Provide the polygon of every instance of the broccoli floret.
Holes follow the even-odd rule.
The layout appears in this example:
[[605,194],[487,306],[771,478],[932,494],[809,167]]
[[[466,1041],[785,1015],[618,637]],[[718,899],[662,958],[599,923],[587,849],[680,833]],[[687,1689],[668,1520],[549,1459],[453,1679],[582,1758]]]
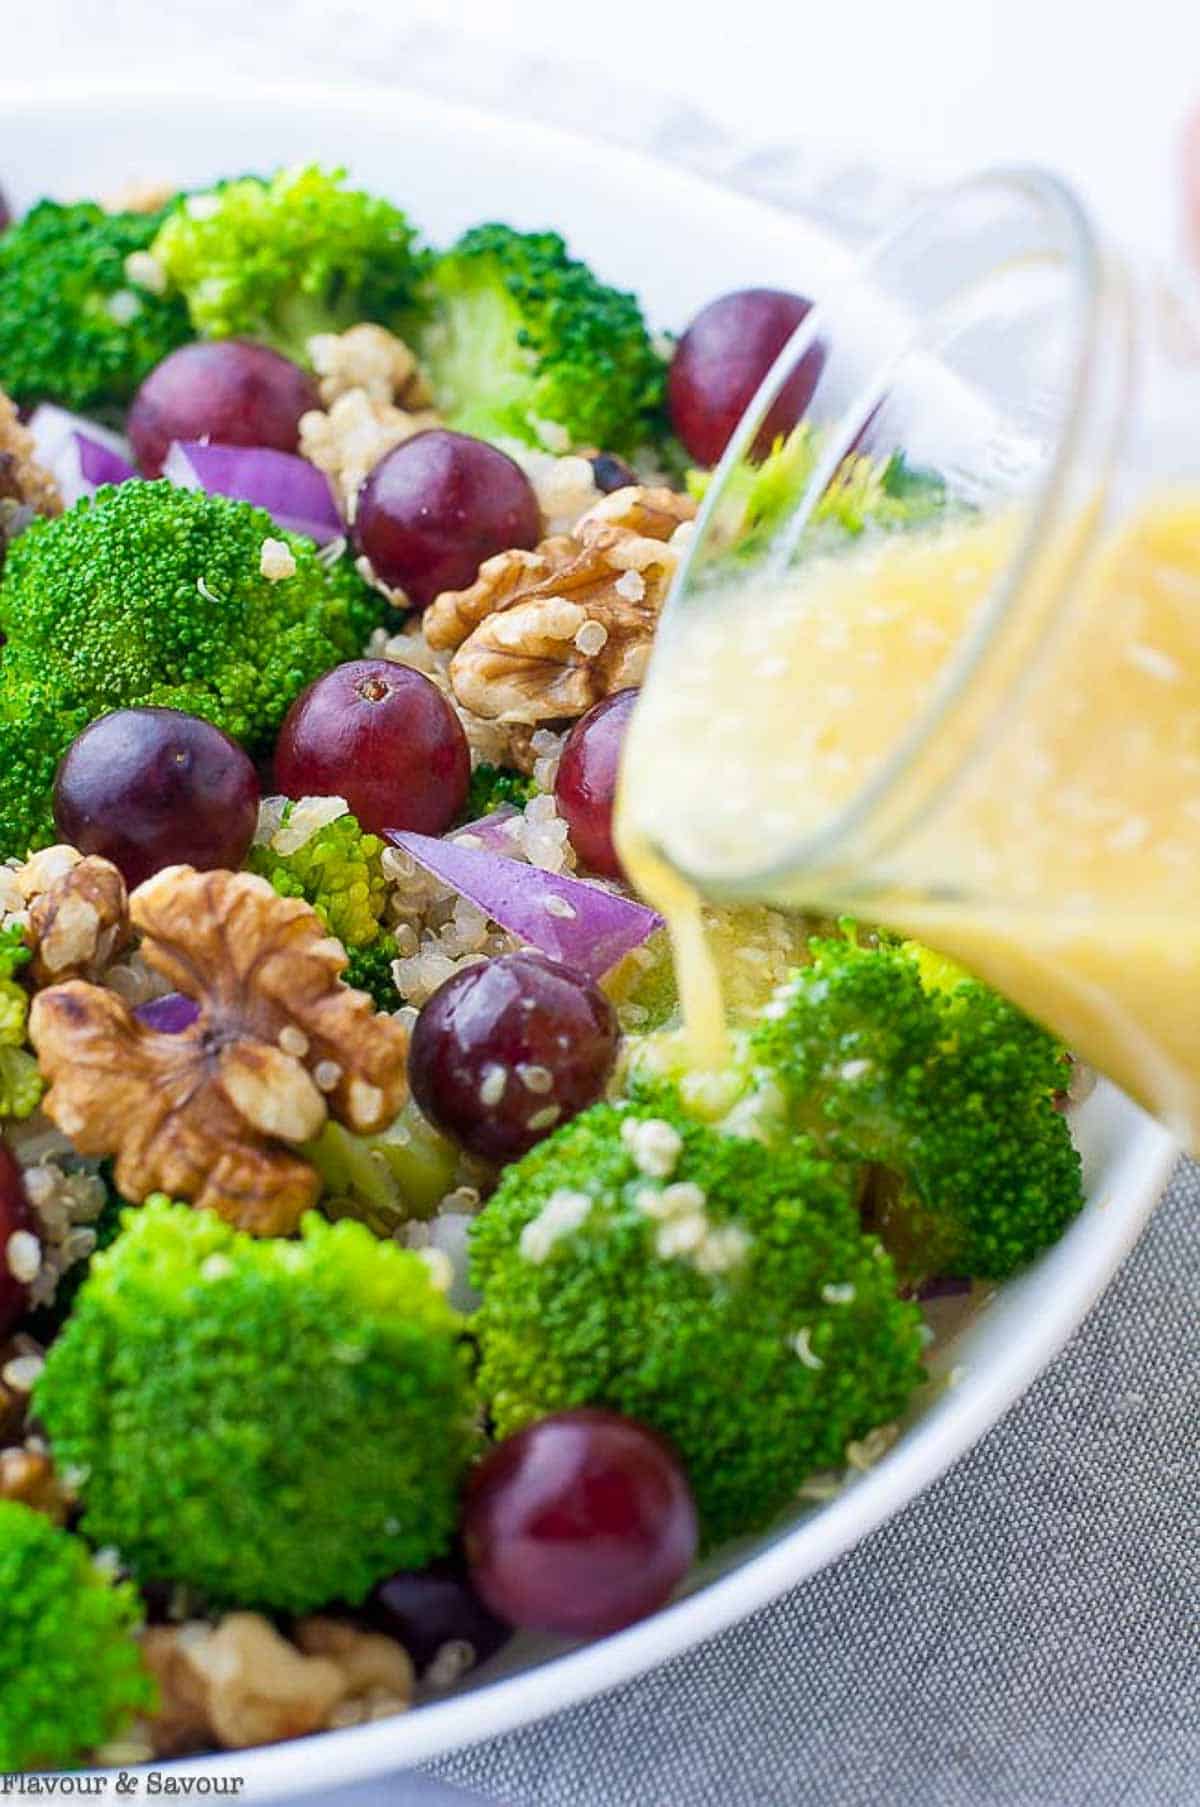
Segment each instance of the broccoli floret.
[[[303,898],[312,905],[327,928],[348,950],[365,949],[378,941],[387,891],[380,858],[385,846],[380,838],[362,830],[353,814],[345,813],[320,827],[296,851],[281,853],[272,845],[252,847],[247,860],[248,869],[268,879],[280,896]],[[285,831],[294,811],[294,804],[285,807],[279,828]]]
[[186,309],[178,299],[157,295],[140,280],[135,255],[146,252],[158,230],[164,214],[106,213],[90,201],[63,205],[45,200],[0,237],[0,387],[23,406],[49,399],[77,412],[114,415],[128,402],[148,372],[172,350],[193,336]]
[[301,1613],[334,1598],[357,1604],[377,1578],[396,1569],[419,1568],[446,1549],[454,1528],[459,1485],[473,1446],[469,1376],[460,1323],[417,1255],[376,1238],[361,1225],[305,1217],[301,1241],[257,1240],[204,1213],[158,1198],[125,1215],[123,1233],[97,1258],[36,1386],[36,1408],[60,1465],[80,1471],[84,1532],[97,1544],[114,1544],[137,1577],[185,1582],[215,1602]]
[[321,1208],[331,1218],[353,1217],[368,1224],[378,1235],[388,1236],[410,1220],[430,1218],[454,1184],[458,1163],[457,1150],[425,1119],[411,1099],[395,1123],[376,1136],[361,1136],[330,1120],[303,1152],[320,1173],[323,1184]]
[[123,1732],[136,1712],[152,1710],[157,1695],[134,1636],[142,1615],[139,1597],[131,1583],[114,1583],[94,1562],[84,1542],[21,1502],[0,1501],[0,1773],[78,1765],[95,1749]]
[[538,794],[538,787],[534,779],[512,769],[481,761],[474,769],[471,775],[465,808],[467,820],[476,820],[507,805],[521,809]]
[[990,988],[945,964],[917,957],[911,944],[864,949],[845,939],[812,942],[811,961],[785,986],[751,1037],[751,1059],[772,1078],[790,1108],[792,1123],[809,1132],[832,1157],[879,1163],[893,1178],[883,1189],[882,1233],[907,1278],[947,1274],[999,1280],[1017,1271],[1058,1238],[1082,1205],[1081,1166],[1066,1121],[1053,1102],[1066,1077],[1063,1050],[1049,1034]]
[[[356,657],[388,609],[385,600],[365,584],[346,558],[330,565],[309,540],[280,531],[267,513],[241,502],[156,482],[131,481],[81,501],[59,519],[35,521],[11,548],[0,587],[0,630],[8,641],[0,651],[0,856],[20,856],[54,838],[50,799],[57,762],[75,736],[93,719],[113,709],[147,704],[181,709],[215,722],[256,753],[269,749],[287,708],[305,685],[337,662]],[[260,571],[262,544],[268,537],[285,539],[296,561],[296,575],[272,583]]]
[[344,984],[368,994],[373,1000],[377,1010],[393,1013],[402,1008],[405,1002],[396,985],[392,968],[400,953],[394,936],[383,931],[369,944],[350,948],[347,966],[342,976]]
[[[849,454],[819,499],[797,552],[806,557],[859,536],[869,528],[892,532],[917,527],[944,513],[949,505],[945,482],[938,473],[909,466],[901,452],[894,452],[883,464],[863,454]],[[775,444],[762,462],[744,461],[730,480],[722,500],[718,528],[724,541],[736,547],[739,558],[758,559],[789,518],[815,471],[821,449],[820,437],[803,422]],[[702,501],[714,473],[708,470],[690,470],[686,485],[696,501]]]
[[30,996],[14,976],[31,957],[20,925],[13,925],[0,931],[0,1117],[22,1119],[31,1115],[40,1101],[44,1087],[36,1058],[28,1047],[27,1028]]
[[709,1544],[768,1523],[811,1472],[840,1464],[847,1444],[900,1413],[921,1378],[919,1313],[897,1297],[894,1269],[876,1240],[863,1234],[843,1178],[799,1139],[769,1150],[756,1141],[725,1135],[688,1117],[670,1088],[647,1088],[634,1103],[594,1105],[509,1168],[471,1230],[471,1276],[484,1298],[474,1323],[481,1350],[480,1384],[502,1435],[546,1412],[586,1404],[606,1405],[643,1421],[671,1438],[683,1458]]
[[431,285],[434,312],[420,334],[419,349],[440,406],[454,428],[486,438],[515,440],[561,452],[569,445],[627,453],[650,441],[660,428],[666,365],[653,346],[636,298],[601,283],[586,265],[570,257],[562,238],[551,232],[522,233],[491,222],[470,230],[434,264]]
[[151,250],[173,289],[185,298],[195,332],[206,338],[246,337],[267,342],[298,362],[307,361],[307,341],[317,333],[340,332],[362,320],[393,326],[400,312],[411,305],[425,261],[414,245],[415,233],[403,213],[387,200],[345,186],[346,171],[308,167],[283,170],[268,179],[249,177],[220,184],[210,192],[179,201],[155,237]]

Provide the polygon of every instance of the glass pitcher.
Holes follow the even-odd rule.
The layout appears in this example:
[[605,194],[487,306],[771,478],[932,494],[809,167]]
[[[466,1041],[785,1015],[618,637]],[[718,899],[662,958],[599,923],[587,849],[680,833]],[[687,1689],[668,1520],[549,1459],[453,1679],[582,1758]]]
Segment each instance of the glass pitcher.
[[[914,213],[803,323],[767,378],[713,477],[664,617],[626,751],[621,837],[705,896],[851,913],[920,936],[1005,991],[1196,1145],[1200,1128],[1200,333],[1181,300],[1103,245],[1073,194],[1049,174],[1019,170],[972,179]],[[758,440],[768,412],[805,358],[812,391],[800,425],[768,453]]]

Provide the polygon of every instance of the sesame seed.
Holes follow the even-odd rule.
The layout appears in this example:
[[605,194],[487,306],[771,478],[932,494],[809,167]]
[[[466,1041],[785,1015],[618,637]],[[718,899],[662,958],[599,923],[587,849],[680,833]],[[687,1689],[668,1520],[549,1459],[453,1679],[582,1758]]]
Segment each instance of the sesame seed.
[[41,1246],[36,1236],[27,1230],[19,1230],[9,1236],[5,1249],[5,1259],[10,1274],[20,1285],[27,1285],[37,1277],[41,1264]]
[[581,653],[588,657],[593,657],[599,654],[607,643],[609,637],[607,628],[600,622],[589,619],[581,625],[574,637],[574,644]]
[[158,296],[165,295],[168,285],[167,273],[164,268],[152,254],[145,250],[132,252],[125,258],[124,271],[128,282]]
[[519,1063],[516,1068],[518,1078],[525,1089],[536,1094],[545,1094],[551,1091],[554,1083],[553,1075],[549,1069],[539,1064]]
[[852,1303],[856,1296],[856,1289],[853,1283],[825,1283],[821,1289],[821,1296],[823,1301],[833,1304],[845,1304]]
[[537,1131],[551,1128],[559,1119],[561,1115],[561,1109],[557,1104],[547,1106],[533,1114],[527,1119],[528,1128]]
[[500,1103],[507,1087],[508,1071],[504,1066],[496,1064],[487,1067],[478,1089],[479,1102],[486,1108],[492,1108]]
[[40,1355],[23,1355],[8,1361],[0,1371],[0,1380],[14,1392],[25,1394],[30,1392],[42,1372],[45,1363]]
[[854,1082],[866,1076],[872,1069],[872,1062],[867,1059],[852,1059],[843,1063],[839,1070],[839,1076],[843,1081]]
[[810,1347],[810,1328],[806,1325],[790,1339],[790,1345],[803,1365],[813,1370],[820,1370],[825,1366],[824,1362]]
[[235,1271],[233,1264],[227,1256],[219,1253],[213,1253],[205,1259],[200,1268],[201,1277],[211,1282],[231,1277]]
[[322,1060],[314,1067],[312,1076],[319,1090],[325,1093],[333,1092],[342,1078],[343,1068],[334,1060]]
[[562,920],[574,920],[578,913],[569,900],[555,893],[551,892],[544,897],[543,906],[547,913]]
[[283,1052],[298,1059],[303,1059],[309,1051],[310,1045],[307,1035],[294,1024],[286,1024],[279,1032],[277,1039],[279,1046]]

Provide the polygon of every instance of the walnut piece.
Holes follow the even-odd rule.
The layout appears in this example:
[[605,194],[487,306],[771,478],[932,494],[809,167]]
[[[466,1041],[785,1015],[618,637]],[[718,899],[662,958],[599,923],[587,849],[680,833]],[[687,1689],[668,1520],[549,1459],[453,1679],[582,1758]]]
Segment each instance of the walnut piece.
[[[181,1033],[163,1034],[140,1022],[117,993],[77,980],[38,992],[30,1012],[30,1036],[49,1084],[42,1108],[82,1154],[116,1155],[116,1187],[135,1203],[158,1189],[215,1211],[240,1228],[262,1235],[289,1234],[319,1193],[318,1175],[289,1145],[312,1140],[330,1114],[353,1131],[374,1133],[395,1119],[406,1097],[407,1032],[395,1018],[375,1012],[369,998],[340,983],[347,956],[306,903],[279,897],[267,882],[251,874],[175,867],[156,874],[131,895],[130,914],[146,962],[174,988],[201,1006],[196,1021]],[[322,1065],[340,1075],[330,1092],[319,1090],[313,1074]]]
[[139,179],[130,182],[106,195],[101,203],[107,213],[127,212],[149,214],[159,212],[178,192],[175,186],[161,180]]
[[150,1729],[157,1754],[174,1754],[215,1742],[223,1748],[238,1749],[304,1735],[321,1728],[346,1691],[338,1666],[324,1658],[304,1656],[259,1614],[238,1611],[223,1618],[215,1629],[194,1623],[177,1628],[155,1628],[143,1639],[143,1651],[160,1687],[160,1707]]
[[63,511],[63,498],[54,475],[38,462],[33,435],[22,425],[16,406],[0,388],[0,569],[4,563],[6,544],[24,529],[34,515],[56,516]]
[[641,681],[661,608],[680,555],[671,537],[696,511],[691,499],[669,490],[634,487],[615,492],[586,513],[571,534],[550,537],[532,552],[515,549],[486,561],[470,589],[440,595],[423,616],[424,635],[435,650],[457,647],[449,668],[450,682],[460,703],[482,718],[527,726],[580,716],[600,698]]
[[402,1645],[382,1633],[367,1631],[347,1622],[316,1615],[298,1622],[292,1633],[299,1648],[309,1656],[326,1658],[334,1663],[343,1677],[344,1695],[326,1722],[329,1726],[344,1726],[403,1713],[411,1703],[415,1685],[415,1673],[412,1661]]
[[39,1450],[22,1447],[11,1447],[0,1450],[0,1499],[20,1502],[52,1519],[56,1523],[63,1524],[68,1515],[70,1501],[55,1472],[49,1456]]
[[202,1622],[148,1629],[141,1644],[146,1661],[159,1686],[160,1706],[149,1727],[155,1755],[174,1756],[216,1744],[225,1748],[244,1748],[401,1713],[411,1703],[415,1676],[408,1654],[395,1640],[334,1619],[312,1618],[298,1622],[292,1644],[259,1614],[235,1611],[213,1628]]
[[31,972],[35,984],[41,988],[73,978],[99,978],[131,939],[127,891],[119,869],[100,857],[88,856],[73,866],[30,902],[28,937],[33,949]]

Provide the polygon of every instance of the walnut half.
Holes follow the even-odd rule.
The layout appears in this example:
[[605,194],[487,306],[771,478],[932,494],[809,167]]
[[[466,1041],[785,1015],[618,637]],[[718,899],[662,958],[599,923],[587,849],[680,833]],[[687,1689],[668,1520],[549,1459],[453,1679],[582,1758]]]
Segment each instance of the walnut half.
[[318,1134],[329,1114],[353,1130],[370,1134],[392,1122],[406,1098],[407,1033],[393,1017],[375,1013],[369,998],[340,983],[347,956],[306,903],[282,897],[255,875],[177,867],[160,872],[132,893],[129,917],[142,937],[142,956],[170,985],[199,1004],[197,1020],[181,1033],[165,1034],[143,1024],[114,992],[77,980],[38,992],[30,1013],[30,1035],[49,1085],[42,1107],[82,1154],[115,1155],[117,1189],[136,1203],[158,1189],[197,1204],[258,1235],[289,1234],[319,1192],[318,1174],[293,1149]]
[[459,701],[479,717],[528,726],[579,716],[600,698],[641,681],[661,608],[679,559],[674,532],[696,512],[691,499],[670,490],[634,487],[615,492],[585,514],[570,534],[546,538],[533,553],[516,549],[487,560],[469,590],[442,593],[425,613],[423,625],[428,644],[437,649],[457,648],[449,668],[450,682]]

